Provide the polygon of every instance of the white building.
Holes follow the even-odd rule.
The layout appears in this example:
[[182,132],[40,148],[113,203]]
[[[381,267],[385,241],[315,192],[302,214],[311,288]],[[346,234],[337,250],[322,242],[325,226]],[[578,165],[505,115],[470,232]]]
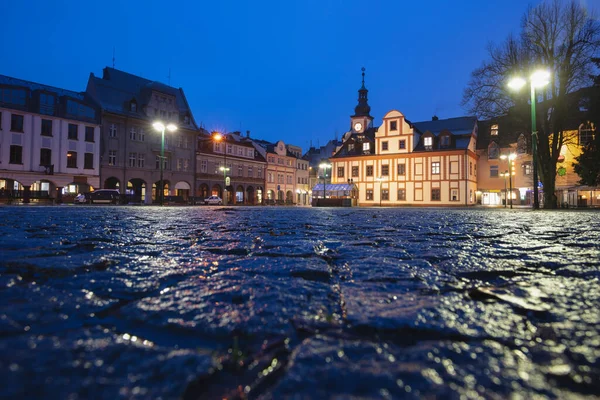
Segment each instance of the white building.
[[77,193],[89,191],[99,186],[99,151],[100,131],[98,111],[85,98],[84,94],[35,83],[0,75],[0,201],[6,201],[7,196],[27,203],[44,199],[55,199],[61,201],[70,201]]

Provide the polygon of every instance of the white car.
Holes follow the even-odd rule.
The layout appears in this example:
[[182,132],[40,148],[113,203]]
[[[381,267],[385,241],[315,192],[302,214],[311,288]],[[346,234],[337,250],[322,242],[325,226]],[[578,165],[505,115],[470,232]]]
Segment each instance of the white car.
[[80,193],[75,197],[74,202],[75,203],[80,203],[78,204],[88,203],[89,201],[89,192],[87,197],[86,194],[82,193]]
[[222,199],[218,196],[214,195],[204,199],[204,203],[207,205],[221,205],[222,203]]

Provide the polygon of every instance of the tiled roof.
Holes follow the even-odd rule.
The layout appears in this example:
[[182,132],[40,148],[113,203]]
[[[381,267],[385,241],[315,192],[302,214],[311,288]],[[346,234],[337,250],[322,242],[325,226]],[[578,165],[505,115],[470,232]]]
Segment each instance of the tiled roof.
[[32,82],[3,75],[0,75],[0,85],[8,85],[24,87],[28,88],[32,91],[37,90],[42,90],[51,92],[55,93],[59,96],[68,96],[80,100],[84,101],[84,93],[80,92],[76,92],[47,85]]
[[429,131],[437,137],[442,130],[449,130],[453,135],[469,134],[472,132],[477,122],[477,118],[473,116],[467,116],[463,117],[460,117],[427,121],[417,122],[412,123],[417,130],[422,133]]
[[[198,129],[182,89],[178,89],[159,82],[153,81],[112,68],[106,67],[103,71],[103,78],[97,77],[92,73],[90,76],[88,84],[88,91],[104,110],[113,113],[145,119],[150,118],[143,113],[143,105],[147,104],[150,98],[152,91],[157,91],[174,96],[176,100],[178,111],[181,113],[189,113],[190,119],[190,129]],[[131,111],[126,107],[133,98],[138,102],[137,112]]]

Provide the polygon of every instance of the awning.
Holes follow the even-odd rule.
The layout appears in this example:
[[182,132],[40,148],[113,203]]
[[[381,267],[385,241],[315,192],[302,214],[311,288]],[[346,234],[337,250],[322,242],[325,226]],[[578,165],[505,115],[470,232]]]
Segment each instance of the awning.
[[[342,184],[326,184],[325,186],[325,190],[328,191],[352,191],[355,186],[354,184],[350,184],[344,183]],[[323,191],[323,185],[321,182],[320,184],[316,184],[312,189],[313,192],[317,191]]]

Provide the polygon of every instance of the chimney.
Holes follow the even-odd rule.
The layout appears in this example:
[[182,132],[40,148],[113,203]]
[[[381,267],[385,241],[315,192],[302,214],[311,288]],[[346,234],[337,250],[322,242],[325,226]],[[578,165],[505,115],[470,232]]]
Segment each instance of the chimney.
[[249,138],[250,138],[250,130],[247,130],[246,133],[246,137]]
[[439,119],[435,114],[432,118],[432,121],[437,121]]

